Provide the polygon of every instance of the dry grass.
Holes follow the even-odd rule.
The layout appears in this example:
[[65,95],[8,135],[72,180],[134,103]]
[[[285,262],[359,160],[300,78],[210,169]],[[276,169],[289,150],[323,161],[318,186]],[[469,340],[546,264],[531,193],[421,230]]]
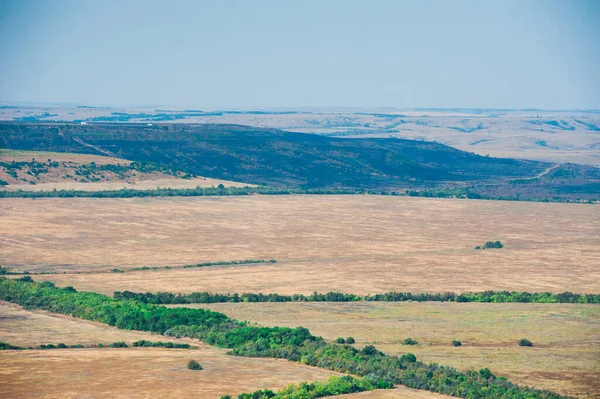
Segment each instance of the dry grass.
[[[498,290],[600,292],[600,245],[600,207],[591,205],[531,203],[369,196],[251,196],[245,197],[114,199],[3,199],[0,211],[0,263],[17,270],[42,271],[106,271],[116,267],[182,265],[208,261],[252,259],[278,259],[277,264],[96,275],[51,275],[43,277],[64,285],[72,285],[79,289],[110,293],[116,290],[150,291],[275,292],[283,294],[333,290],[363,294],[394,290],[411,291],[455,291]],[[473,247],[491,239],[501,241],[507,246],[500,250],[474,251]]]
[[[226,355],[224,350],[205,345],[198,341],[162,337],[162,340],[193,343],[200,349],[131,348],[123,349],[95,348],[52,350],[0,351],[0,397],[11,398],[49,397],[56,398],[112,398],[116,397],[139,398],[157,397],[172,398],[217,398],[225,394],[233,394],[265,388],[278,389],[292,383],[325,379],[334,373],[322,369],[309,367],[283,360],[241,358]],[[40,312],[25,311],[16,306],[0,302],[0,341],[21,345],[38,345],[42,343],[90,344],[123,341],[129,342],[141,339],[156,341],[162,336],[141,332],[125,331],[99,324]],[[205,370],[197,372],[187,370],[187,363],[191,358],[200,362]]]
[[185,179],[158,172],[147,173],[137,172],[127,172],[121,176],[111,172],[103,172],[102,174],[107,179],[99,182],[80,182],[78,176],[74,175],[74,168],[84,164],[94,162],[99,165],[114,164],[131,164],[129,160],[110,157],[85,154],[44,152],[36,151],[24,151],[0,149],[0,162],[23,161],[30,161],[34,158],[40,162],[46,162],[50,159],[57,162],[67,162],[68,166],[49,167],[47,173],[40,174],[38,178],[27,174],[27,168],[17,171],[18,179],[14,178],[0,168],[0,179],[10,183],[2,188],[9,191],[23,190],[28,191],[73,190],[93,191],[131,189],[144,190],[155,189],[159,187],[164,188],[182,189],[189,188],[218,186],[220,183],[227,187],[233,187],[254,186],[248,184],[216,179],[200,177],[191,179]]
[[[592,305],[548,304],[409,303],[372,303],[277,303],[196,305],[221,312],[236,319],[253,321],[262,325],[294,327],[300,325],[306,327],[314,334],[332,340],[338,337],[355,337],[357,345],[374,344],[388,354],[415,353],[420,360],[464,369],[489,367],[497,375],[506,376],[510,381],[578,396],[600,396],[600,383],[596,377],[600,374],[600,307]],[[528,337],[534,344],[533,348],[518,347],[517,340]],[[415,346],[401,345],[401,340],[410,337],[420,342]],[[453,339],[462,340],[463,346],[454,348],[451,344]]]
[[128,164],[132,161],[112,157],[89,154],[69,153],[65,153],[42,151],[29,151],[6,149],[0,149],[0,161],[4,162],[21,161],[31,161],[33,157],[40,162],[44,162],[51,158],[52,161],[63,162],[73,162],[79,164],[85,164],[93,162],[100,165],[113,164]]
[[[252,196],[246,197],[115,199],[4,199],[0,201],[0,263],[16,270],[67,272],[33,277],[84,290],[110,294],[117,290],[147,291],[276,292],[281,294],[338,291],[365,294],[394,290],[415,292],[497,290],[600,292],[600,228],[600,207],[587,205],[455,200],[368,196]],[[355,303],[351,304],[303,304],[213,305],[232,317],[256,321],[266,325],[302,325],[327,338],[353,335],[360,343],[373,342],[387,353],[415,352],[419,358],[463,368],[487,367],[511,380],[580,395],[600,393],[595,377],[599,374],[599,311],[591,306],[512,304],[417,304]],[[184,369],[188,354],[158,349],[36,351],[0,353],[0,396],[26,388],[28,393],[52,396],[114,396],[116,386],[128,397],[150,392],[207,397],[320,378],[329,374],[303,375],[294,363],[230,358],[215,348],[202,348],[215,356],[211,366],[209,353],[198,360],[216,370],[211,384]],[[105,326],[36,313],[30,319],[44,316],[39,328],[3,309],[10,323],[0,323],[0,339],[15,344],[59,342],[61,336],[66,344],[115,341],[123,333],[142,338],[150,334],[118,331]],[[106,273],[114,267],[181,265],[194,263],[245,259],[278,259],[277,264],[247,265],[123,273]],[[500,250],[474,251],[473,247],[489,240],[500,240],[507,246]],[[364,394],[365,398],[411,397],[406,393],[397,390]],[[398,342],[409,335],[423,344],[407,349]],[[514,342],[525,336],[537,346],[521,349]],[[458,349],[449,345],[452,339],[460,339],[466,344]],[[137,393],[137,385],[149,389]],[[56,378],[47,377],[55,369]]]

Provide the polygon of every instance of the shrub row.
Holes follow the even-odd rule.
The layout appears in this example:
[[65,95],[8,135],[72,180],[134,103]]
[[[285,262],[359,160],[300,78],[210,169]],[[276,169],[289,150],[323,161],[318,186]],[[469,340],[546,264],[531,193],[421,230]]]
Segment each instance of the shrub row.
[[162,342],[163,341],[153,342],[145,340],[140,340],[133,343],[133,347],[161,347],[168,348],[185,349],[189,349],[191,348],[190,344],[184,343]]
[[476,302],[509,303],[515,302],[522,303],[569,303],[600,304],[600,294],[578,294],[567,292],[556,294],[547,292],[539,293],[501,291],[488,291],[473,293],[421,293],[417,294],[396,292],[363,296],[334,292],[330,292],[323,294],[317,292],[307,296],[301,294],[287,295],[254,293],[232,294],[224,294],[204,292],[198,292],[187,294],[163,292],[153,293],[136,293],[128,291],[114,292],[115,299],[133,299],[143,303],[156,304],[176,304],[242,302],[343,302],[366,301],[382,301],[397,302],[412,301],[423,302],[427,301],[442,302]]

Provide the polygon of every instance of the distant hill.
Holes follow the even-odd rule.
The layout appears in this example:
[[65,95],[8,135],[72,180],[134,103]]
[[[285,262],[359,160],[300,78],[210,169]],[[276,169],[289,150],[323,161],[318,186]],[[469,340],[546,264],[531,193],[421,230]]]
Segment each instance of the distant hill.
[[[542,179],[533,179],[554,166],[550,163],[480,156],[437,143],[392,138],[346,139],[235,125],[205,124],[180,124],[158,125],[136,124],[104,124],[72,125],[53,123],[25,123],[8,122],[0,124],[0,148],[98,154],[166,165],[191,174],[261,185],[330,188],[334,187],[380,189],[426,188],[503,185],[512,180],[523,180],[519,187],[526,187],[529,180],[539,186]],[[578,185],[582,180],[598,178],[598,169],[585,166],[571,166],[571,175],[578,177]]]

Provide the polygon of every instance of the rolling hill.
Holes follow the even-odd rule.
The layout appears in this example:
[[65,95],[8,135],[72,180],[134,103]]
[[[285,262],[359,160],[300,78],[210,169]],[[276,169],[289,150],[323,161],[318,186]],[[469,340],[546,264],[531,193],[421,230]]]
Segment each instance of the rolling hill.
[[[84,153],[113,156],[130,160],[163,164],[185,172],[208,177],[262,185],[310,188],[360,188],[388,190],[409,188],[474,187],[501,187],[508,185],[518,192],[534,185],[540,197],[560,194],[560,185],[569,185],[571,194],[589,193],[588,184],[600,179],[599,169],[589,166],[568,164],[569,173],[563,174],[561,179],[551,181],[553,190],[542,190],[547,182],[541,178],[550,169],[557,175],[556,166],[550,163],[480,156],[437,143],[393,138],[344,139],[235,125],[197,124],[150,125],[144,124],[96,124],[80,125],[53,123],[25,123],[8,122],[0,124],[0,148],[47,151]],[[515,179],[521,184],[511,184]]]

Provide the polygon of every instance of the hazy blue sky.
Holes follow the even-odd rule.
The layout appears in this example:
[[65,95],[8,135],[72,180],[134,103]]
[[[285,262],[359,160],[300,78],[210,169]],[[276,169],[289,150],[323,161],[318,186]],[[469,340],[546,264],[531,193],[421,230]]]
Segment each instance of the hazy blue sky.
[[262,107],[319,106],[474,107],[570,109],[600,109],[600,0],[582,0],[370,1],[284,0],[262,1],[120,1],[0,0],[0,101],[81,103],[93,105],[159,105],[175,107]]

